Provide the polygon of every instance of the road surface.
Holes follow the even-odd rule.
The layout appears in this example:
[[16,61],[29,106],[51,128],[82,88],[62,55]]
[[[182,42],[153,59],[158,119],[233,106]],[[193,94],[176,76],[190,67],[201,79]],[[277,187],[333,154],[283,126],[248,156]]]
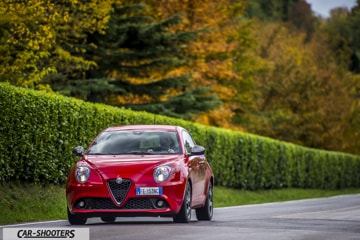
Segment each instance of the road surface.
[[[116,222],[110,224],[101,222],[99,218],[88,219],[87,224],[81,227],[89,228],[91,240],[98,240],[102,239],[111,240],[178,240],[182,239],[231,240],[320,240],[360,240],[360,194],[352,194],[333,197],[274,203],[250,205],[224,208],[215,208],[213,220],[209,222],[205,221],[197,221],[194,214],[190,224],[174,224],[171,218],[156,218],[152,217],[140,218],[117,218]],[[0,238],[3,239],[2,228],[21,228],[74,228],[65,220],[47,222],[0,226]]]

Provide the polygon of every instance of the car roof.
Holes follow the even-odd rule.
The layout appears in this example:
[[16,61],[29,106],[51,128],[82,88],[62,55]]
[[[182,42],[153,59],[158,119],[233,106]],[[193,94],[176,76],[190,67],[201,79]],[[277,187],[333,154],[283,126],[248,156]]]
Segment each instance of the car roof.
[[177,131],[178,129],[182,129],[182,127],[171,125],[155,125],[157,124],[152,125],[148,124],[150,125],[131,125],[113,126],[108,128],[103,131],[109,131],[128,130],[160,130],[173,131]]

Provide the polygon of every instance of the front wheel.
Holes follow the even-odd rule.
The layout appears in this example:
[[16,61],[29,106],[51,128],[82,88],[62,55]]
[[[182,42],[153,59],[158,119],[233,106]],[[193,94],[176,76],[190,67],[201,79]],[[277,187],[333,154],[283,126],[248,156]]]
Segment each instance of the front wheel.
[[196,215],[198,220],[206,220],[208,221],[212,219],[213,213],[213,187],[211,183],[209,183],[209,185],[205,204],[203,207],[199,208],[196,209]]
[[71,225],[82,225],[86,223],[87,219],[86,217],[82,217],[71,213],[69,210],[70,209],[67,209],[68,221]]
[[185,192],[184,198],[181,209],[180,210],[178,214],[173,217],[174,222],[177,223],[186,223],[190,222],[191,218],[191,204],[192,194],[191,187],[189,182],[187,182]]

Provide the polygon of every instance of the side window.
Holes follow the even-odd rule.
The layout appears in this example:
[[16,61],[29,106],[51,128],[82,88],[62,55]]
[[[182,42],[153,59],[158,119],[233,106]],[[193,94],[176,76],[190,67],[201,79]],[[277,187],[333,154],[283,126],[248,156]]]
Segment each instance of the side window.
[[188,132],[184,131],[182,134],[183,139],[183,143],[185,147],[186,153],[189,154],[191,153],[191,149],[195,146],[195,143],[191,136],[190,136]]

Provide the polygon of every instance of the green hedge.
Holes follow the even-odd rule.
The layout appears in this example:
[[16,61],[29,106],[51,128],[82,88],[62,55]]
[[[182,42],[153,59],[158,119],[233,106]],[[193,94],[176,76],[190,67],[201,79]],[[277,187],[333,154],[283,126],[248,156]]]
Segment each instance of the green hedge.
[[214,171],[216,184],[223,186],[242,189],[269,189],[290,187],[331,189],[355,187],[360,187],[360,157],[348,154],[311,149],[271,139],[229,130],[205,126],[177,119],[98,104],[93,104],[53,94],[13,87],[2,83],[0,89],[0,182],[15,181],[23,181],[41,183],[64,183],[70,169],[77,159],[71,154],[73,147],[80,145],[86,147],[97,134],[108,126],[132,124],[171,124],[183,126],[190,131],[199,144],[206,147],[208,159]]

